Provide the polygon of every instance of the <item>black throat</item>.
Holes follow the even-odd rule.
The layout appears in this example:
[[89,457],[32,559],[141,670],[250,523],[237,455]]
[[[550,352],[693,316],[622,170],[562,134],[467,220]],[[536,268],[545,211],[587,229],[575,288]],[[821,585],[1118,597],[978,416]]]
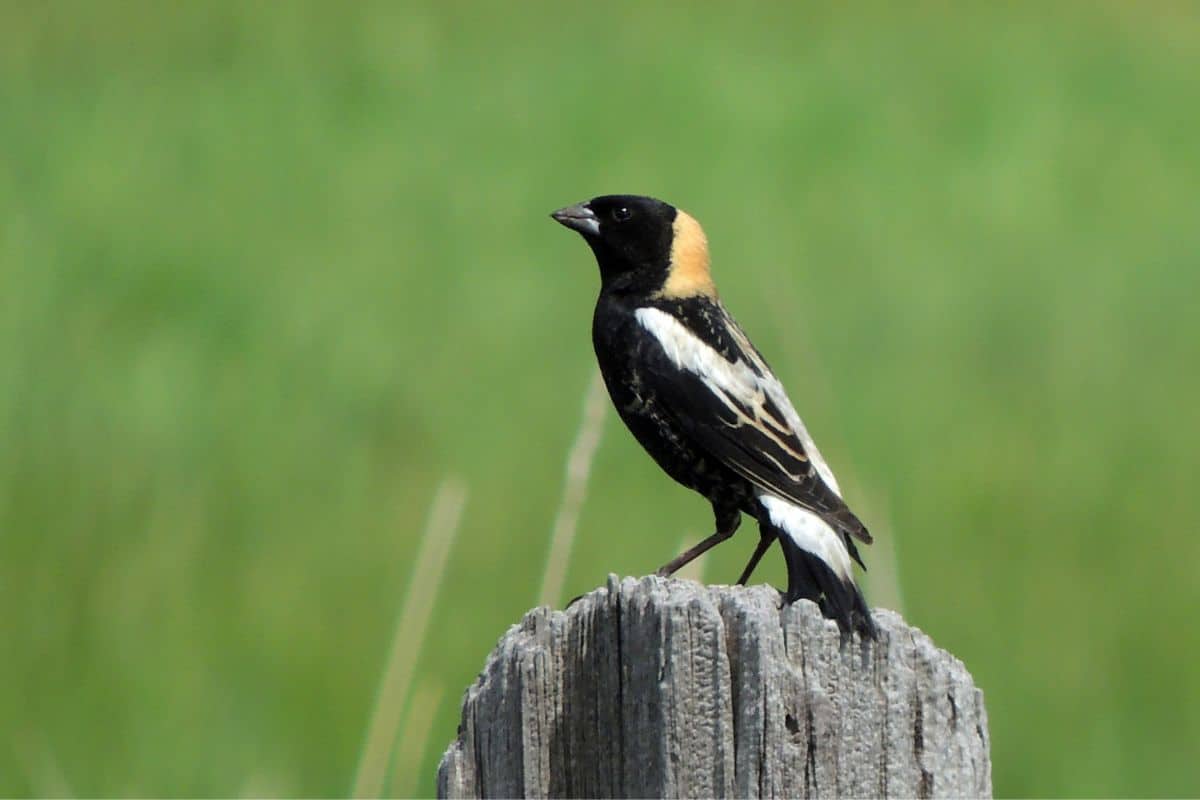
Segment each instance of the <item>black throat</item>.
[[605,294],[627,295],[642,294],[649,295],[661,289],[668,273],[669,264],[661,263],[661,257],[657,257],[652,260],[631,260],[627,254],[617,251],[602,240],[587,237],[587,241],[595,256],[601,276],[601,292]]

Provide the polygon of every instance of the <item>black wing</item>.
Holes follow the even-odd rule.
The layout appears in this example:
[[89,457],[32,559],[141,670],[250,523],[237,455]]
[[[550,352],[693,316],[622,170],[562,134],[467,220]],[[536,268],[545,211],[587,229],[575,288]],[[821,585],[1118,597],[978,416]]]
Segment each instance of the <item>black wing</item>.
[[[659,309],[639,309],[638,318],[655,340],[643,353],[647,386],[684,431],[720,462],[761,489],[774,493],[818,514],[835,529],[869,544],[871,535],[838,495],[835,482],[778,380],[731,317],[721,308],[716,316],[723,330],[705,330],[702,335],[674,316]],[[720,338],[719,349],[705,339]]]

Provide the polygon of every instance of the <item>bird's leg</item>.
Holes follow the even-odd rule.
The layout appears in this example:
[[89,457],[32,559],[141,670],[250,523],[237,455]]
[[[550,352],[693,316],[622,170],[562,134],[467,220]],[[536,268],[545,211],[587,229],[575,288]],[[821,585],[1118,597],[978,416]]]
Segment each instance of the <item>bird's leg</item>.
[[760,539],[748,563],[742,573],[737,582],[738,585],[745,585],[764,554],[774,540],[775,536],[765,529],[760,531]]
[[741,512],[736,507],[730,508],[718,507],[714,504],[714,512],[717,530],[713,534],[687,550],[657,570],[656,574],[661,577],[669,576],[716,545],[732,536],[739,526],[741,521]]

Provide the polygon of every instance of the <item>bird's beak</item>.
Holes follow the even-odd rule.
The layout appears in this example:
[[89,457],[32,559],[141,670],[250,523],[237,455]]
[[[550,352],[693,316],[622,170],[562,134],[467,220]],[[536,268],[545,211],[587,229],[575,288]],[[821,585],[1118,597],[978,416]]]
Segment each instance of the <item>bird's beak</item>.
[[586,203],[581,203],[560,209],[552,213],[551,217],[561,224],[586,236],[595,236],[599,234],[599,221],[596,215]]

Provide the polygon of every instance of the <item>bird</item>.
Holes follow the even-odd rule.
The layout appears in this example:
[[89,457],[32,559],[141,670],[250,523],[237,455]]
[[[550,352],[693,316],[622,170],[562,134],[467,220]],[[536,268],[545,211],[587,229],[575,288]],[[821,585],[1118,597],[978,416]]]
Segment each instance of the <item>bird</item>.
[[662,566],[656,574],[666,577],[737,532],[744,513],[757,521],[760,538],[737,583],[744,586],[772,543],[778,541],[788,570],[784,606],[803,598],[815,602],[826,617],[835,620],[844,638],[856,632],[864,639],[874,639],[878,632],[853,573],[852,559],[865,569],[855,543],[872,543],[868,529],[843,501],[837,482],[777,377],[720,300],[711,273],[709,248],[704,230],[693,216],[659,199],[636,195],[604,195],[553,211],[552,219],[581,235],[594,255],[600,271],[600,289],[592,320],[593,346],[603,380],[616,411],[633,436],[667,475],[711,502],[716,532]]

